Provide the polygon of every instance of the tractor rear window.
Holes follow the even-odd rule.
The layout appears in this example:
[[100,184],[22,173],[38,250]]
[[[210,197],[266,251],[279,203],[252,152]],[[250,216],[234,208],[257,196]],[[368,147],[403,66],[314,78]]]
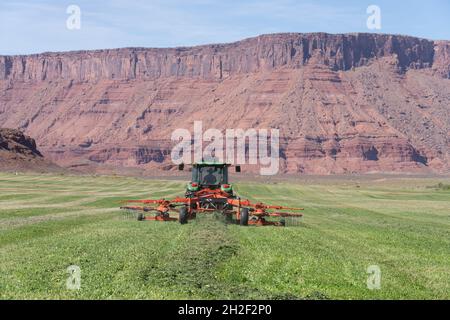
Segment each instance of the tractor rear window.
[[200,177],[199,178],[201,184],[204,185],[217,185],[223,183],[223,168],[211,166],[212,167],[203,167],[199,168]]

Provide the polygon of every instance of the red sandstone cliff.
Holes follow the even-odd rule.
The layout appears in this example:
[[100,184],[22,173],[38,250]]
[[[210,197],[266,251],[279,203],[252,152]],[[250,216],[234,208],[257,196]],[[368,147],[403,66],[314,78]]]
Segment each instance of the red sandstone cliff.
[[211,45],[188,48],[160,49],[130,48],[123,49],[42,54],[26,56],[0,56],[0,126],[17,127],[35,137],[42,151],[52,159],[62,164],[84,159],[113,165],[149,167],[166,166],[169,162],[171,132],[177,128],[192,129],[193,120],[203,120],[205,128],[279,128],[282,140],[282,169],[289,172],[322,173],[385,171],[449,171],[450,152],[450,42],[425,40],[411,37],[374,34],[357,34],[335,35],[317,33],[313,34],[282,34],[261,36],[230,44]]
[[37,170],[58,170],[57,166],[45,160],[39,151],[36,146],[35,140],[30,137],[25,135],[18,130],[12,129],[0,128],[0,170],[26,170],[30,169]]

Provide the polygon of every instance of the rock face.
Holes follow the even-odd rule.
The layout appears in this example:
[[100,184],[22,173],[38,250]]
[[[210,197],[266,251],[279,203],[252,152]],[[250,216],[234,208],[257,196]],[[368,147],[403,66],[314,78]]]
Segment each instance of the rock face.
[[335,35],[315,33],[266,35],[230,44],[211,45],[188,48],[158,49],[133,48],[44,54],[24,56],[0,56],[0,126],[16,127],[34,136],[44,154],[62,165],[85,159],[101,164],[149,168],[170,168],[171,134],[177,127],[192,130],[194,120],[202,120],[204,129],[249,128],[279,128],[281,137],[282,171],[319,174],[379,171],[430,171],[445,172],[450,169],[450,42],[425,40],[412,37],[376,34],[355,34]]
[[[231,44],[200,46],[191,48],[157,49],[133,48],[114,50],[82,51],[67,53],[48,53],[28,56],[2,57],[0,61],[0,79],[28,81],[57,80],[91,81],[121,79],[134,79],[143,80],[173,77],[197,77],[205,79],[221,79],[234,75],[275,69],[282,66],[297,68],[307,64],[312,55],[317,51],[322,52],[321,61],[336,71],[344,71],[365,65],[372,59],[395,55],[398,57],[398,68],[405,70],[409,68],[424,68],[433,65],[435,50],[433,41],[409,37],[372,34],[357,34],[333,35],[318,33],[316,34],[284,34],[260,36]],[[442,43],[442,54],[448,62],[448,49]]]
[[3,150],[8,151],[28,157],[43,157],[41,153],[37,149],[35,140],[24,134],[18,130],[12,129],[8,129],[0,128],[0,149]]
[[0,128],[0,169],[4,170],[5,169],[41,169],[49,167],[56,168],[58,167],[43,159],[42,155],[37,149],[35,140],[30,137],[25,135],[20,130]]

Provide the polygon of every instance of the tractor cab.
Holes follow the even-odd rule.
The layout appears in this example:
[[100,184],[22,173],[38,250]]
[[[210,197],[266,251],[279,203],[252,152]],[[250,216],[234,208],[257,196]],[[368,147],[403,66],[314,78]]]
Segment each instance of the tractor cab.
[[228,167],[226,164],[206,163],[199,163],[193,165],[192,174],[192,182],[196,183],[201,187],[207,187],[212,189],[217,188],[224,184],[228,184]]
[[[187,190],[188,193],[196,192],[205,189],[212,189],[210,190],[220,189],[228,193],[232,194],[232,187],[229,183],[228,178],[228,169],[231,165],[229,164],[213,162],[200,162],[192,165],[192,176],[191,181],[192,182],[188,183]],[[237,166],[235,171],[240,172],[240,168]]]

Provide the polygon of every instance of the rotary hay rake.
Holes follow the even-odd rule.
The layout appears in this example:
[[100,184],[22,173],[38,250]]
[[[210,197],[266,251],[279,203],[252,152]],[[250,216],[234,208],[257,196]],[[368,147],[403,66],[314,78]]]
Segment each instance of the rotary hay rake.
[[[261,226],[271,225],[275,226],[296,225],[303,214],[286,212],[283,210],[299,211],[304,209],[279,206],[267,205],[263,203],[253,203],[248,200],[244,200],[235,194],[232,185],[228,183],[228,164],[201,162],[193,165],[192,174],[192,181],[188,184],[185,197],[181,198],[152,200],[126,200],[126,205],[120,208],[136,214],[139,221],[178,221],[182,224],[186,224],[188,220],[195,219],[198,213],[211,213],[220,212],[228,223],[238,223],[242,226],[252,225]],[[180,165],[179,169],[183,171],[184,165]],[[240,173],[240,167],[236,167],[236,171]],[[278,217],[280,221],[272,221]]]

